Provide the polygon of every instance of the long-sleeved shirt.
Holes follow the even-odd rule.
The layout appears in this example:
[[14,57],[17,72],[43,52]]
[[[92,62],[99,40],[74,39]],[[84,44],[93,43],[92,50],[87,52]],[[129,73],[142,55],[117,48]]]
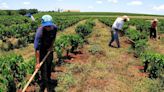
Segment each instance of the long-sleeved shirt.
[[124,22],[122,18],[117,18],[112,26],[113,31],[115,29],[121,30],[124,24]]
[[45,50],[50,48],[53,43],[53,41],[56,37],[57,30],[57,26],[53,25],[55,26],[52,26],[52,30],[48,31],[45,30],[44,27],[40,27],[38,28],[35,36],[34,45],[35,50]]

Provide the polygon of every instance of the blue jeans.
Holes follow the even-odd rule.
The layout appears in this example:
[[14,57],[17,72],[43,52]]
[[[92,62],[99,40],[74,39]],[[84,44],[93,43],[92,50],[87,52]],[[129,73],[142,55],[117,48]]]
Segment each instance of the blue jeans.
[[116,41],[118,48],[120,47],[119,36],[118,35],[118,31],[111,31],[111,40],[109,44],[111,46],[114,41],[116,40]]

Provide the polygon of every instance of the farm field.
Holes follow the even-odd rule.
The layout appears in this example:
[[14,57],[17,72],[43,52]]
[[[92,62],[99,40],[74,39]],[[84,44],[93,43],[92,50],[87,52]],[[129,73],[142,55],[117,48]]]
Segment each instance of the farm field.
[[[61,13],[46,12],[42,13],[38,13],[33,15],[36,19],[36,21],[32,21],[28,18],[24,16],[18,15],[19,16],[14,15],[6,16],[0,15],[0,92],[21,92],[21,91],[27,82],[34,71],[35,67],[35,52],[33,47],[34,37],[36,32],[36,28],[40,25],[41,20],[39,19],[45,14],[49,14],[52,16],[55,23],[59,27],[57,34],[56,40],[54,44],[54,55],[53,66],[51,76],[53,80],[52,86],[56,92],[163,92],[164,90],[164,33],[164,16],[154,15],[146,15],[126,14],[130,16],[130,22],[125,23],[123,30],[119,33],[121,37],[120,38],[121,48],[112,48],[108,46],[109,40],[111,39],[111,35],[110,31],[113,23],[118,16],[124,15],[124,13],[89,13]],[[156,40],[149,39],[149,32],[150,22],[154,17],[159,19],[158,30],[159,34],[159,38],[156,42]],[[26,91],[29,92],[39,92],[39,87],[37,83],[38,79],[36,77],[29,86]],[[58,62],[62,62],[61,66],[56,65]]]

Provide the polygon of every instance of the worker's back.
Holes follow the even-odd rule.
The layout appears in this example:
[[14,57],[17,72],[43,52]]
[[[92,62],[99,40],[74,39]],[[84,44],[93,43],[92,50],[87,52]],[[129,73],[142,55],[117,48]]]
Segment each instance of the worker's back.
[[121,30],[123,26],[124,22],[122,18],[118,17],[115,21],[113,25],[112,24],[112,29],[117,29]]

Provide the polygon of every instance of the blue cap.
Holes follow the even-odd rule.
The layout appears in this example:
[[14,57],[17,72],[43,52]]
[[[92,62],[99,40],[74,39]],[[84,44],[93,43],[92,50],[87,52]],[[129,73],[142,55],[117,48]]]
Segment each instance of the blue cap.
[[50,26],[54,25],[52,18],[50,15],[44,15],[42,18],[42,24],[43,28],[45,26]]
[[53,22],[42,22],[42,26],[45,27],[46,26],[50,26],[54,25]]

